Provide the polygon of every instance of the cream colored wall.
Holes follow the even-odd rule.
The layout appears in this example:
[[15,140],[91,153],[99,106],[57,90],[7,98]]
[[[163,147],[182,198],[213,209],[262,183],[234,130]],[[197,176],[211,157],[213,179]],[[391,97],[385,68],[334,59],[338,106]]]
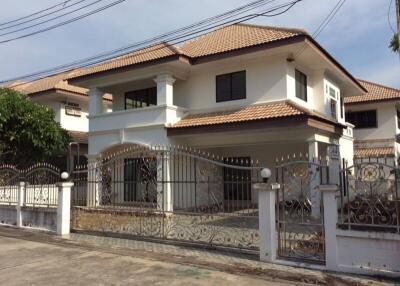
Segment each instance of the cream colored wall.
[[[180,106],[194,110],[200,110],[241,105],[246,105],[270,101],[283,100],[286,98],[286,61],[284,57],[278,57],[274,58],[264,58],[232,63],[225,61],[220,61],[208,67],[191,73],[186,81],[177,81],[174,85],[174,104]],[[222,102],[216,103],[216,76],[222,74],[234,72],[246,70],[246,99]]]
[[386,139],[392,138],[394,139],[398,130],[396,124],[397,126],[397,117],[395,103],[393,102],[385,102],[381,103],[366,104],[348,105],[346,107],[346,111],[354,111],[373,110],[377,110],[377,114],[378,128],[372,128],[354,129],[354,138],[357,140],[363,140]]

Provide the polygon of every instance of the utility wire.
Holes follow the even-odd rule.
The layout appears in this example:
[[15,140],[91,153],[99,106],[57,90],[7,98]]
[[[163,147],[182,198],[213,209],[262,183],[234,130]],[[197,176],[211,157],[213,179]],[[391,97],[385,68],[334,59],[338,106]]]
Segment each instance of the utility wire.
[[[24,38],[41,33],[60,27],[73,22],[77,21],[81,19],[100,12],[107,9],[126,1],[127,0],[119,0],[117,1],[116,1],[96,9],[92,11],[86,13],[79,16],[63,22],[45,28],[40,30],[16,37],[5,40],[0,41],[0,45],[1,44],[13,41]],[[104,0],[97,0],[97,2],[102,1]]]
[[83,6],[71,11],[65,13],[57,16],[37,23],[30,26],[25,27],[17,29],[13,31],[8,32],[1,34],[0,35],[1,36],[3,36],[15,33],[32,28],[43,24],[51,21],[56,20],[62,17],[73,13],[84,9],[88,7],[96,4],[105,0],[97,0],[93,2]]
[[[172,39],[168,39],[169,44],[142,52],[143,53],[153,52],[159,49],[163,49],[167,46],[172,46],[198,37],[200,33],[214,29],[218,27],[240,23],[260,16],[264,16],[272,12],[283,8],[288,6],[293,7],[293,3],[295,4],[303,0],[297,0],[276,6],[261,13],[257,14],[251,14],[238,18],[219,24],[209,27],[209,26],[215,23],[207,24],[208,27],[201,27],[194,30],[189,31],[185,34],[178,35]],[[29,78],[34,80],[38,80],[37,76],[43,76],[42,79],[50,74],[48,73],[60,72],[73,69],[74,68],[82,68],[94,65],[114,58],[117,56],[111,55],[107,58],[103,58],[99,59],[95,57],[89,58],[90,60],[86,62],[82,62],[78,65],[69,64],[58,67],[41,72],[12,79],[5,80],[0,82],[1,83],[9,82],[18,79],[24,79]],[[129,51],[132,52],[140,52],[141,48],[137,49],[139,50]],[[194,37],[187,38],[192,35]],[[80,63],[78,61],[74,63]]]
[[[342,7],[346,0],[339,0],[336,4],[330,11],[328,14],[317,28],[313,33],[312,36],[313,38],[317,38],[320,33],[324,30],[329,23],[337,13],[341,7]],[[307,46],[305,42],[294,55],[293,57],[295,58],[301,55],[307,48]]]
[[387,14],[387,18],[389,26],[393,33],[396,34],[396,32],[390,20],[390,16],[391,8],[393,0],[390,0],[389,6]]
[[75,61],[69,64],[63,65],[53,68],[42,71],[32,74],[0,82],[2,83],[15,80],[21,78],[28,78],[38,76],[38,75],[52,73],[60,70],[61,69],[72,69],[74,66],[101,58],[105,61],[104,57],[114,57],[124,55],[120,53],[127,51],[131,53],[133,48],[137,48],[144,45],[150,45],[153,43],[163,41],[170,41],[170,37],[180,33],[193,30],[194,28],[207,26],[210,23],[217,23],[224,20],[249,11],[255,9],[259,7],[277,1],[275,0],[258,0],[221,14],[217,15],[187,26],[182,28],[176,29],[170,32],[165,33],[159,36],[156,36],[146,40],[142,41],[117,49],[106,52],[84,59]]
[[22,22],[11,25],[6,27],[0,28],[0,30],[4,30],[19,26],[23,25],[24,24],[29,23],[34,21],[56,13],[63,10],[81,3],[86,1],[88,0],[79,0],[79,1],[66,6],[65,5],[61,8],[57,10],[44,14]]
[[47,8],[36,12],[16,19],[1,23],[0,22],[0,26],[6,25],[8,24],[17,22],[21,20],[29,18],[29,17],[37,15],[43,12],[45,12],[53,9],[59,6],[63,6],[67,3],[71,1],[72,0],[68,0],[60,3]]

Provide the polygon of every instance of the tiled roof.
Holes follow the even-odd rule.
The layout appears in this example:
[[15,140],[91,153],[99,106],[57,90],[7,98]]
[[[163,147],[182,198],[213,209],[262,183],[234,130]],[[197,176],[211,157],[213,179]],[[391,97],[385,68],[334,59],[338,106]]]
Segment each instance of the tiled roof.
[[278,102],[274,103],[270,103],[261,105],[254,105],[245,107],[238,109],[226,111],[208,113],[192,114],[185,117],[168,128],[175,128],[192,127],[210,125],[223,124],[268,119],[282,118],[306,114],[304,111],[287,102]]
[[[31,95],[52,90],[58,90],[70,92],[82,95],[87,95],[88,91],[87,89],[72,85],[68,84],[67,80],[66,80],[73,71],[69,71],[57,74],[34,81],[28,82],[18,81],[14,82],[6,87],[11,88],[26,94]],[[112,100],[112,94],[105,94],[103,99]]]
[[303,35],[307,33],[298,29],[290,29],[274,27],[243,24],[237,24],[229,26],[211,32],[187,42],[180,46],[180,50],[187,55],[194,58],[230,51],[275,41],[285,39],[299,35]]
[[29,95],[50,90],[55,89],[63,90],[80,94],[85,95],[87,94],[87,89],[67,84],[66,78],[71,74],[71,70],[66,72],[61,73],[51,76],[47,77],[34,81],[25,83],[18,81],[11,84],[8,87],[24,93]]
[[165,58],[170,56],[182,54],[179,49],[173,46],[166,43],[161,43],[128,54],[123,56],[117,57],[113,59],[97,65],[84,69],[80,69],[71,74],[70,78],[78,77],[84,75],[93,74],[99,72],[111,70],[123,67]]
[[86,75],[94,74],[98,72],[107,71],[119,68],[160,59],[170,56],[179,55],[190,58],[194,58],[231,51],[253,46],[290,38],[299,35],[303,35],[307,33],[297,29],[291,29],[275,27],[261,26],[242,24],[236,24],[221,28],[184,43],[178,47],[167,43],[162,43],[139,50],[113,59],[89,68],[79,70],[71,75],[70,78],[74,78]]
[[72,138],[74,142],[77,142],[83,144],[88,144],[88,133],[86,132],[72,131],[68,131],[69,134]]
[[362,158],[367,157],[379,157],[390,156],[394,156],[394,148],[392,147],[375,147],[373,148],[359,148],[354,150],[354,157]]
[[352,104],[357,103],[381,101],[390,100],[400,100],[400,90],[388,87],[378,84],[362,80],[358,80],[361,84],[368,92],[364,95],[358,96],[345,97],[345,104]]

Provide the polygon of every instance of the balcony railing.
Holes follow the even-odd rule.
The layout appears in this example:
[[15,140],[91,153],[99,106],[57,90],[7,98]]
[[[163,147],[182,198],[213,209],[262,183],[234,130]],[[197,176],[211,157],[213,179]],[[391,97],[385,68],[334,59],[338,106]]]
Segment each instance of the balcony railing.
[[183,108],[175,106],[160,105],[154,106],[112,112],[89,116],[89,132],[98,132],[117,129],[141,127],[162,125],[175,123],[177,121],[185,114],[186,110]]

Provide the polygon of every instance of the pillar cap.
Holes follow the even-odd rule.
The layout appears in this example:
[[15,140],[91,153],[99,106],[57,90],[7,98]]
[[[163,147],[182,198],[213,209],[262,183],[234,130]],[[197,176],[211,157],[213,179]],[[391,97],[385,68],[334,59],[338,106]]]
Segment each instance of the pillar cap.
[[253,183],[253,188],[258,191],[274,191],[280,188],[280,184],[276,183],[255,183],[254,185]]
[[56,186],[61,187],[70,187],[74,186],[74,183],[72,182],[60,182],[56,183]]

